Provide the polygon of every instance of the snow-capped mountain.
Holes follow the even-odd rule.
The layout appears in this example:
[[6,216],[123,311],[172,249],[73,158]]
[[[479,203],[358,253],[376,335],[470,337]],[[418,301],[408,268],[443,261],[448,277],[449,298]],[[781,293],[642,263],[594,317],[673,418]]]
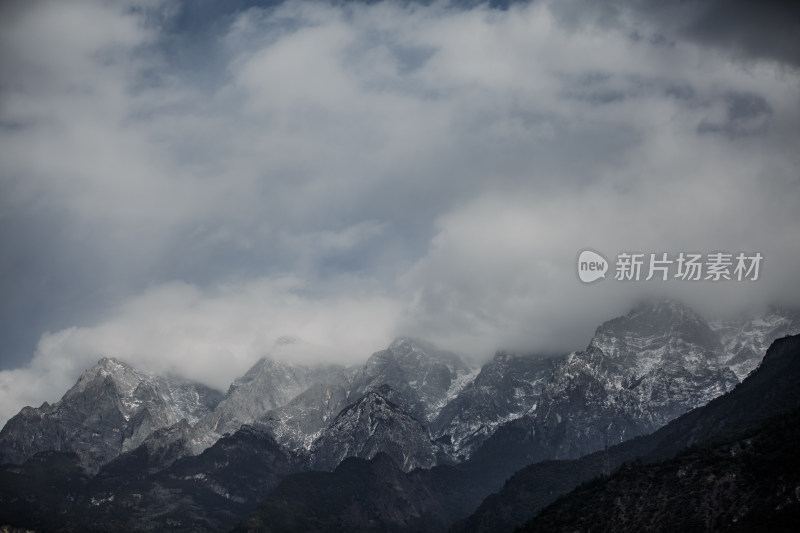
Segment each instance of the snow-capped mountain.
[[727,366],[742,380],[757,367],[761,360],[761,356],[772,343],[779,338],[797,333],[800,327],[800,311],[788,311],[770,307],[765,314],[753,318],[745,316],[735,319],[710,321],[710,327],[719,335],[723,348],[721,354],[721,362]]
[[546,379],[551,375],[555,362],[554,358],[542,358],[499,352],[492,360],[483,366],[474,378],[441,410],[431,425],[433,435],[448,442],[448,451],[457,459],[466,458],[503,423],[521,417],[536,403]]
[[344,408],[357,402],[365,395],[386,385],[383,395],[401,409],[427,426],[436,416],[471,380],[478,373],[455,354],[438,349],[430,343],[406,337],[400,337],[393,341],[387,349],[376,352],[361,366],[330,374],[328,381],[314,385],[296,397],[286,405],[273,410],[259,420],[273,431],[278,441],[296,450],[309,449],[313,443]]
[[353,378],[353,390],[362,394],[376,389],[385,384],[404,396],[409,407],[408,412],[421,420],[432,421],[443,407],[467,384],[473,369],[455,354],[438,349],[430,343],[406,337],[400,337],[391,343],[387,349],[373,354]]
[[334,383],[318,383],[313,385],[296,397],[286,405],[270,411],[259,419],[259,423],[268,428],[273,434],[278,442],[292,450],[308,450],[323,431],[348,404],[348,389],[349,381],[345,375],[341,375]]
[[314,443],[311,450],[311,464],[314,469],[332,470],[343,460],[348,457],[371,459],[379,453],[386,453],[405,471],[417,468],[429,468],[437,464],[437,451],[425,426],[388,399],[391,395],[391,388],[387,385],[383,385],[377,389],[369,392],[357,402],[344,409]]
[[[357,367],[299,365],[262,358],[223,395],[206,387],[174,378],[149,375],[114,359],[104,359],[84,373],[58,404],[23,409],[0,433],[1,460],[17,463],[42,450],[76,451],[95,467],[139,446],[157,430],[174,426],[150,446],[170,446],[170,457],[201,453],[224,434],[256,422],[272,433],[278,443],[293,451],[308,453],[331,427],[338,415],[373,391],[382,390],[381,397],[421,425],[437,444],[438,461],[457,462],[468,458],[498,431],[532,431],[546,444],[548,457],[571,457],[651,431],[728,390],[757,365],[766,347],[780,335],[800,332],[800,313],[775,310],[754,318],[709,323],[679,302],[664,300],[639,305],[628,314],[601,324],[585,351],[550,358],[499,353],[478,371],[453,354],[422,341],[401,337]],[[178,434],[185,450],[179,453],[165,437]]]
[[[562,357],[546,358],[499,353],[461,393],[442,410],[432,425],[434,437],[450,437],[451,453],[460,460],[468,457],[500,426],[527,415],[536,420],[554,417],[558,426],[572,403],[577,411],[599,417],[605,425],[600,434],[585,439],[597,438],[593,446],[601,446],[655,429],[690,409],[704,404],[730,389],[758,363],[767,346],[778,337],[800,330],[800,315],[773,310],[758,318],[741,319],[735,323],[709,323],[685,305],[670,299],[641,303],[627,315],[608,321],[599,327],[586,350]],[[574,420],[576,426],[589,422]]]
[[202,385],[171,377],[156,376],[136,369],[113,358],[103,358],[96,365],[84,372],[75,385],[55,405],[45,404],[38,408],[27,407],[9,421],[0,433],[0,462],[20,462],[38,452],[47,450],[74,451],[90,466],[95,468],[124,452],[135,449],[153,432],[184,420],[189,424],[196,424],[218,404],[222,397],[221,393]]
[[235,431],[245,424],[250,424],[271,410],[285,405],[299,394],[318,382],[325,382],[329,377],[342,371],[343,367],[336,365],[326,365],[308,366],[275,361],[265,357],[256,362],[244,376],[236,379],[216,408],[205,416],[195,432],[193,443],[194,452],[198,453],[218,440],[223,434]]
[[486,444],[488,449],[496,450],[513,442],[512,446],[533,446],[543,458],[559,459],[574,458],[655,430],[688,411],[700,406],[734,388],[738,381],[736,375],[722,363],[722,346],[719,337],[697,313],[676,301],[662,300],[639,305],[626,315],[606,322],[599,327],[586,350],[572,353],[558,362],[544,384],[540,397],[525,416],[499,429]]

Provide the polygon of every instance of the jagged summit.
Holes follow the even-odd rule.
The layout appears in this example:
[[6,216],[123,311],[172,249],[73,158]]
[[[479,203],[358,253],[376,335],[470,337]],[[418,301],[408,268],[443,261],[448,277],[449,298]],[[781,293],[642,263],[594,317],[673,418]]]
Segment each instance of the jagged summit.
[[370,391],[355,403],[345,408],[315,442],[311,452],[312,464],[315,468],[332,469],[347,457],[356,457],[370,459],[381,452],[388,454],[405,471],[415,468],[428,468],[436,464],[437,455],[435,445],[431,442],[429,434],[425,426],[395,403],[390,400],[393,394],[391,387],[384,385],[378,389]]
[[399,337],[393,341],[387,349],[374,353],[353,378],[354,389],[363,394],[386,383],[405,397],[404,406],[412,414],[422,420],[433,420],[444,405],[466,384],[464,378],[472,372],[472,368],[455,354],[438,349],[432,344],[407,337]]
[[196,451],[200,451],[215,441],[220,435],[237,430],[244,424],[249,424],[264,416],[269,411],[285,405],[315,383],[327,381],[331,376],[342,371],[343,367],[339,365],[323,365],[309,366],[277,361],[263,356],[241,377],[236,379],[219,405],[203,419],[202,426],[208,433],[197,438]]
[[434,438],[449,437],[451,454],[460,459],[466,458],[501,425],[524,415],[537,401],[546,380],[552,373],[557,358],[539,358],[501,351],[480,369],[479,373],[456,395],[445,406],[431,425]]
[[692,342],[700,342],[709,349],[718,349],[718,338],[711,332],[708,322],[696,312],[684,304],[675,300],[667,299],[660,299],[641,302],[625,315],[606,321],[596,329],[593,343],[606,337],[621,336],[629,337],[638,336],[645,342],[649,338],[671,336],[684,338],[691,337]]
[[66,393],[65,398],[79,394],[85,390],[88,385],[98,380],[111,379],[114,383],[122,396],[130,396],[140,383],[153,379],[153,375],[136,369],[124,362],[112,357],[102,357],[96,364],[83,372],[74,386]]

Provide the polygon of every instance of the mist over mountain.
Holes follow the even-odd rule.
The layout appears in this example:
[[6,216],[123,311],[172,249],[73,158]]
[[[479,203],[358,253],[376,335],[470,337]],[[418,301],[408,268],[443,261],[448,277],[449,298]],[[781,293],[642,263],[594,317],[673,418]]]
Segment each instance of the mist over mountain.
[[[359,507],[365,498],[377,498],[389,507],[380,511],[363,509],[346,518],[333,507],[320,508],[303,519],[284,516],[274,523],[310,524],[305,518],[338,527],[346,523],[439,531],[466,517],[519,468],[550,459],[572,459],[622,443],[622,457],[642,449],[636,437],[651,433],[736,388],[738,377],[727,363],[740,370],[758,367],[762,377],[769,373],[754,354],[788,331],[800,332],[797,313],[774,310],[739,323],[738,336],[730,323],[710,323],[683,304],[671,299],[640,303],[627,314],[602,323],[585,350],[561,356],[537,356],[501,352],[479,369],[427,342],[401,337],[356,367],[292,365],[262,358],[223,395],[191,383],[144,373],[116,360],[104,359],[88,370],[57,404],[24,409],[0,431],[0,450],[10,484],[5,501],[18,501],[20,488],[33,485],[26,509],[6,515],[20,524],[63,528],[136,530],[167,527],[178,530],[224,530],[232,527],[263,501],[295,501],[302,486],[310,498],[318,490],[342,490],[340,476],[388,475],[398,481],[396,488],[378,489],[362,478],[365,490],[340,495]],[[47,522],[35,517],[39,505],[60,509],[63,521]],[[66,504],[42,486],[68,486],[75,495]],[[597,470],[597,458],[579,471],[586,477]],[[420,514],[408,516],[392,506],[408,506]],[[687,434],[673,430],[672,444],[684,441]],[[411,492],[401,497],[393,492],[401,485]],[[41,464],[53,465],[52,474],[40,472]]]

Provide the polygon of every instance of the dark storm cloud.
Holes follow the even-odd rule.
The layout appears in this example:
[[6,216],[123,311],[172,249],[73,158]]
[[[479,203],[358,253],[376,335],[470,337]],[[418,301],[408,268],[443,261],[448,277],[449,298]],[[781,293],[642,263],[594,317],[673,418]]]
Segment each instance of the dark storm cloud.
[[705,44],[731,50],[750,58],[759,59],[771,59],[800,68],[800,4],[789,0],[770,0],[755,2],[744,0],[709,0],[699,3],[697,17],[678,27],[682,34]]
[[[622,311],[646,292],[679,296],[709,314],[772,303],[798,304],[798,152],[797,76],[780,50],[725,44],[722,27],[738,30],[748,13],[739,2],[725,24],[710,15],[723,8],[718,3],[520,2],[498,9],[447,2],[185,2],[136,1],[123,4],[88,1],[26,3],[0,31],[0,204],[2,211],[3,352],[0,398],[9,411],[59,395],[81,369],[108,354],[157,371],[174,371],[223,389],[259,356],[360,361],[399,334],[420,335],[451,349],[487,358],[498,346],[550,352],[583,348],[598,322]],[[603,252],[760,251],[766,256],[763,280],[753,284],[579,284],[573,271],[576,252],[588,246]],[[303,339],[288,352],[275,341],[286,335]]]
[[790,0],[770,0],[755,2],[747,0],[698,0],[675,2],[662,2],[655,0],[602,0],[598,2],[567,1],[555,6],[555,10],[564,22],[570,25],[593,23],[625,28],[632,39],[638,40],[642,39],[665,46],[671,46],[680,41],[689,41],[728,52],[743,60],[772,60],[793,68],[800,68],[800,5]]

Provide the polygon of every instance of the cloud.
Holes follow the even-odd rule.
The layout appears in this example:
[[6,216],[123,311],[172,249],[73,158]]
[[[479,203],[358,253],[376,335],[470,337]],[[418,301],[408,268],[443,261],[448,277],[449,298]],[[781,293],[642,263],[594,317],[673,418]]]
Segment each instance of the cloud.
[[578,0],[570,0],[552,4],[562,23],[574,28],[583,28],[593,24],[620,29],[636,39],[642,39],[668,46],[681,41],[690,41],[719,51],[738,62],[753,63],[764,60],[795,70],[800,66],[800,53],[798,49],[798,37],[800,8],[795,3],[782,0],[766,0],[757,4],[743,0],[699,0],[691,2],[660,2],[652,0],[635,1],[625,0],[604,0],[589,3]]
[[178,282],[156,286],[128,301],[98,325],[91,327],[74,327],[42,335],[31,363],[23,368],[0,372],[1,417],[4,421],[25,405],[58,400],[84,370],[105,356],[117,357],[141,369],[161,374],[176,374],[225,391],[235,378],[242,375],[261,357],[310,364],[335,361],[341,364],[352,364],[364,360],[364,350],[376,351],[385,347],[386,339],[393,337],[399,311],[397,303],[375,291],[367,293],[356,287],[343,294],[327,295],[322,301],[302,296],[303,282],[292,278],[265,279],[204,289]]
[[[467,9],[448,3],[283,2],[269,7],[225,11],[156,2],[110,3],[83,1],[69,7],[57,2],[19,3],[0,33],[0,168],[2,331],[8,343],[2,359],[2,401],[11,410],[64,389],[101,355],[113,355],[158,371],[171,370],[221,388],[286,335],[303,339],[282,355],[355,361],[388,344],[394,334],[411,334],[484,359],[500,346],[544,352],[582,348],[598,322],[620,312],[643,294],[668,292],[711,314],[766,303],[800,304],[794,278],[798,261],[798,141],[797,76],[787,47],[735,49],[718,36],[743,23],[744,15],[711,31],[697,29],[718,4],[662,8],[648,3],[540,2],[516,4],[503,11],[483,5]],[[575,256],[586,246],[602,252],[761,251],[765,256],[763,279],[755,284],[579,284],[574,272]]]

